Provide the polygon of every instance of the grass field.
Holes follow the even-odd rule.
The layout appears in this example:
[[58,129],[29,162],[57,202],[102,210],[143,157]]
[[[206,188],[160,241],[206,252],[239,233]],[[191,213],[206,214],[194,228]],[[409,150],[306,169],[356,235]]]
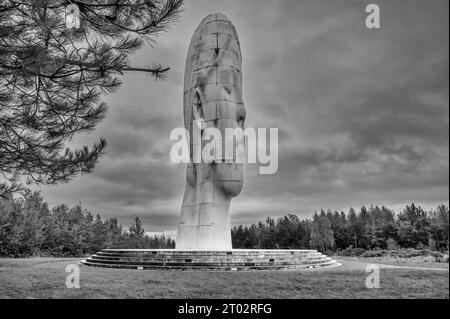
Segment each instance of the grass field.
[[[33,258],[29,259],[0,259],[0,298],[236,298],[240,299],[257,298],[410,298],[449,298],[449,279],[448,264],[431,265],[428,263],[427,269],[402,269],[380,268],[380,289],[367,289],[364,284],[368,275],[365,271],[366,262],[347,259],[340,260],[343,266],[330,269],[277,272],[196,272],[164,271],[140,271],[92,268],[80,265],[80,289],[67,289],[66,284],[66,266],[70,264],[79,264],[80,259]],[[410,267],[417,266],[409,262]]]

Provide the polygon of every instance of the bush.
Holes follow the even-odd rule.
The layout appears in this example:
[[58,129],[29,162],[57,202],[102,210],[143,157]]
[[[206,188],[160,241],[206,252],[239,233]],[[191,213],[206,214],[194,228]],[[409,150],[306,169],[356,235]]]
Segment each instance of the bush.
[[394,250],[389,252],[390,257],[403,258],[422,257],[431,255],[432,251],[425,249],[420,250],[414,249],[401,249],[397,250]]
[[395,239],[391,238],[388,238],[386,242],[387,251],[388,250],[396,250],[400,248],[400,247]]
[[335,252],[331,250],[325,250],[327,251],[323,252],[324,255],[329,256],[337,255],[337,252]]
[[384,250],[367,250],[369,251],[365,251],[360,257],[370,258],[379,257],[383,257],[388,253]]
[[440,260],[444,257],[444,254],[438,251],[431,251],[430,254],[430,256],[434,257],[437,260],[435,261]]
[[382,258],[386,257],[393,258],[402,258],[402,259],[423,257],[423,261],[428,262],[448,262],[448,253],[444,254],[438,251],[433,251],[426,249],[419,250],[417,249],[408,249],[386,250],[368,250],[361,253],[359,249],[347,249],[342,252],[342,256],[355,256],[365,258]]
[[360,248],[354,248],[350,247],[342,251],[342,256],[351,257],[358,257],[362,255],[365,251],[364,249]]
[[443,253],[442,256],[436,259],[437,262],[448,263],[449,263],[449,254],[447,251],[444,255]]
[[434,257],[430,255],[431,256],[427,256],[423,257],[423,262],[437,262],[437,259]]

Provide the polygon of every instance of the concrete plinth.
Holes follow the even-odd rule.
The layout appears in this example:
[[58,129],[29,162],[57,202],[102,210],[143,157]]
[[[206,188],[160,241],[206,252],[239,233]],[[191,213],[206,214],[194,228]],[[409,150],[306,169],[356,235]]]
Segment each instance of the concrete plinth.
[[147,250],[105,249],[82,262],[88,266],[110,268],[134,269],[143,270],[199,270],[222,271],[246,271],[269,270],[295,270],[309,268],[329,267],[336,266],[336,262],[330,258],[314,250],[218,250],[214,251],[200,250]]

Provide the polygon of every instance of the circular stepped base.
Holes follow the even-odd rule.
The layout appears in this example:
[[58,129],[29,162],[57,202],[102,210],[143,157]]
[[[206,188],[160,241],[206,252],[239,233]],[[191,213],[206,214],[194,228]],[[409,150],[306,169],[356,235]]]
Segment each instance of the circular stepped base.
[[309,268],[330,267],[339,265],[334,260],[314,250],[241,250],[219,251],[179,250],[138,250],[116,249],[105,249],[81,262],[88,266],[108,268],[134,269],[145,270],[198,270],[231,271],[274,270],[293,270]]

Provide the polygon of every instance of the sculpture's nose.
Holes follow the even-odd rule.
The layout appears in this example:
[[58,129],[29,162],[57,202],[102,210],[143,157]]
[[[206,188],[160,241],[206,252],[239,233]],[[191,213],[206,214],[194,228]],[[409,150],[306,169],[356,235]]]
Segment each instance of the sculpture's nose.
[[242,103],[237,105],[236,114],[236,119],[238,123],[238,127],[244,128],[244,125],[246,117],[246,111],[244,103]]

